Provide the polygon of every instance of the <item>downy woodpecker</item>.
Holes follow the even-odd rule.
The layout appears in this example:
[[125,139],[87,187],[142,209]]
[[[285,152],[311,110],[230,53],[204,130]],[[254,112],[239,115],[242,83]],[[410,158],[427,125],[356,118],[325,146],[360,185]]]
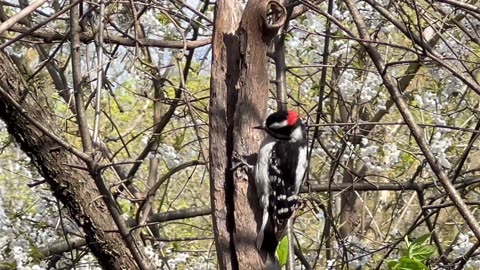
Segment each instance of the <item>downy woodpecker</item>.
[[278,242],[283,235],[288,220],[296,209],[298,201],[298,195],[307,167],[307,138],[305,126],[295,111],[280,111],[270,114],[263,125],[255,128],[264,130],[267,134],[259,149],[257,162],[255,168],[255,181],[257,193],[263,213],[261,226],[257,238],[257,248],[265,250],[268,252],[275,252]]

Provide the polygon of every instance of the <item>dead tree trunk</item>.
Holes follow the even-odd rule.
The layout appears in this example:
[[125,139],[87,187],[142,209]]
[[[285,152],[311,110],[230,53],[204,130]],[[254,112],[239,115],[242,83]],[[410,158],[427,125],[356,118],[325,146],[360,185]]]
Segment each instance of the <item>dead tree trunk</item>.
[[264,269],[266,254],[259,254],[255,246],[257,231],[257,223],[260,219],[257,196],[254,187],[254,182],[244,169],[230,170],[234,154],[243,157],[247,157],[247,161],[254,162],[250,157],[256,152],[263,134],[252,130],[251,127],[258,125],[265,119],[269,84],[267,64],[267,52],[269,44],[285,21],[287,12],[280,2],[275,0],[249,0],[239,23],[240,6],[238,2],[227,0],[219,0],[216,5],[215,22],[213,38],[213,50],[210,109],[210,173],[212,213],[218,260],[221,269]]
[[[19,75],[20,74],[7,55],[0,51],[0,117],[7,125],[9,133],[14,137],[21,148],[30,158],[50,187],[55,197],[59,199],[68,209],[71,215],[80,227],[84,230],[88,246],[96,257],[103,269],[138,269],[130,251],[119,234],[115,232],[117,228],[97,187],[87,171],[77,167],[87,167],[85,163],[51,137],[62,137],[61,127],[57,124],[52,112],[41,105],[42,93],[28,86]],[[41,128],[36,124],[41,124]]]

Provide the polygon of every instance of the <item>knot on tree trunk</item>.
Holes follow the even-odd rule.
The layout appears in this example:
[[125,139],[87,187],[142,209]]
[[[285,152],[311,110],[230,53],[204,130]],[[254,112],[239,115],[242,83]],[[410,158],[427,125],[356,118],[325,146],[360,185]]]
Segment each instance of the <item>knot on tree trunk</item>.
[[287,17],[287,13],[286,9],[280,1],[274,0],[269,1],[265,1],[265,6],[264,4],[262,12],[263,26],[263,30],[265,35],[271,37],[275,36],[278,32],[283,26],[286,21]]

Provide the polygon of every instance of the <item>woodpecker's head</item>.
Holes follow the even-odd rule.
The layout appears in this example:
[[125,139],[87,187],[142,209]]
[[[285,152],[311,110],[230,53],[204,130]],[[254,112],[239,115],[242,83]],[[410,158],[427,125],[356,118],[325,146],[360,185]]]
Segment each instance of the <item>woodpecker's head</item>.
[[304,130],[304,126],[301,120],[298,115],[295,111],[290,110],[288,111],[281,111],[270,114],[267,118],[265,122],[262,126],[255,127],[253,128],[259,129],[263,129],[272,136],[278,139],[283,140],[288,140],[297,141],[301,140],[305,138]]

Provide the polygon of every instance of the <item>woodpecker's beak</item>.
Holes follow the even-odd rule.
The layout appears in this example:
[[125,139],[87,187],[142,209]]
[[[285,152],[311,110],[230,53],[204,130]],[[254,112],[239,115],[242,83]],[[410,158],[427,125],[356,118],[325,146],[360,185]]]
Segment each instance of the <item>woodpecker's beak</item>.
[[253,127],[253,129],[258,129],[263,130],[266,128],[262,125],[258,126]]

